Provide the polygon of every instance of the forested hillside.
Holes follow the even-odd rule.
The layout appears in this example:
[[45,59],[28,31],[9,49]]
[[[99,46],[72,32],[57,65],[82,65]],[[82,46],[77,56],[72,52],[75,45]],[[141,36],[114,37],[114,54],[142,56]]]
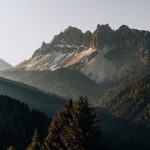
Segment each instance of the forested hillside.
[[47,116],[40,112],[36,110],[30,110],[28,106],[27,105],[9,97],[0,95],[0,141],[0,146],[2,150],[6,150],[7,149],[9,145],[11,145],[15,146],[16,150],[22,150],[26,148],[29,143],[30,142],[36,128],[39,132],[40,138],[41,139],[45,136],[47,132],[47,128],[50,122],[50,118],[47,117]]

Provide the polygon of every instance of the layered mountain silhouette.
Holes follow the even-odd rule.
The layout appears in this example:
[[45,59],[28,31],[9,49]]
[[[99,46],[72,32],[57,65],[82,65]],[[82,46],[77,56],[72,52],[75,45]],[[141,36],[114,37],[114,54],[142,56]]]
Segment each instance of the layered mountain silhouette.
[[30,60],[26,61],[17,67],[23,68],[27,70],[55,70],[59,68],[69,67],[75,65],[75,69],[80,69],[88,62],[93,58],[91,55],[96,52],[100,55],[107,58],[111,61],[113,61],[118,69],[128,61],[134,61],[139,58],[142,64],[142,55],[146,60],[146,56],[148,57],[149,50],[150,46],[149,44],[150,40],[150,32],[146,31],[142,31],[134,29],[130,29],[127,25],[122,25],[118,30],[113,30],[107,25],[98,25],[94,33],[88,31],[84,33],[78,29],[73,27],[69,27],[63,32],[53,38],[52,42],[48,43],[43,42],[41,48],[37,49]]
[[0,60],[0,71],[3,71],[9,69],[14,67],[5,61],[1,59]]
[[[79,29],[70,26],[62,32],[54,37],[50,43],[43,42],[41,47],[37,49],[29,60],[23,62],[18,65],[13,69],[1,73],[1,76],[6,77],[13,80],[20,81],[47,91],[52,92],[65,97],[70,98],[70,96],[76,97],[81,95],[86,95],[91,91],[90,93],[92,98],[99,98],[104,94],[96,94],[101,93],[101,89],[97,88],[95,89],[90,87],[91,83],[98,86],[103,87],[106,89],[115,82],[118,84],[118,82],[122,81],[124,86],[129,85],[133,80],[143,78],[145,75],[150,73],[149,69],[150,35],[150,31],[143,31],[135,29],[130,29],[127,25],[122,25],[118,30],[114,30],[107,24],[105,25],[98,25],[94,33],[87,31],[84,33]],[[68,74],[69,78],[65,75]],[[96,93],[95,95],[91,93]]]
[[9,79],[25,83],[31,86],[33,86],[45,91],[48,93],[50,92],[65,98],[66,99],[73,98],[77,98],[80,96],[87,96],[95,101],[98,101],[101,96],[104,92],[110,85],[110,82],[108,85],[108,82],[104,82],[100,84],[95,83],[95,82],[87,77],[81,73],[77,71],[71,70],[65,68],[61,68],[63,69],[56,70],[52,72],[50,71],[39,71],[35,70],[33,71],[17,70],[7,71],[0,75],[6,76],[4,77]]
[[53,115],[61,108],[62,108],[65,102],[65,100],[53,94],[49,94],[39,90],[39,89],[33,87],[20,83],[3,78],[0,78],[0,95],[6,95],[10,97],[14,98],[28,105],[31,109],[35,109],[39,110],[44,113],[48,115]]
[[[108,24],[104,25],[97,25],[96,29],[93,33],[89,31],[83,32],[79,29],[70,26],[62,32],[54,37],[50,43],[43,42],[41,47],[36,50],[30,59],[22,62],[12,69],[7,70],[0,72],[1,76],[18,82],[11,81],[0,77],[0,90],[1,94],[8,95],[21,101],[28,104],[31,108],[35,108],[47,114],[53,114],[63,106],[65,101],[63,98],[67,99],[72,98],[77,98],[80,96],[88,96],[95,105],[100,113],[102,126],[107,132],[106,138],[110,140],[115,139],[114,143],[114,149],[143,149],[145,148],[149,149],[149,139],[150,131],[149,127],[150,123],[149,107],[150,71],[150,32],[141,30],[132,29],[125,25],[122,25],[119,29],[114,30]],[[48,93],[55,94],[64,98],[57,97]],[[123,148],[122,145],[127,145]],[[37,87],[35,88],[29,86],[31,86]]]

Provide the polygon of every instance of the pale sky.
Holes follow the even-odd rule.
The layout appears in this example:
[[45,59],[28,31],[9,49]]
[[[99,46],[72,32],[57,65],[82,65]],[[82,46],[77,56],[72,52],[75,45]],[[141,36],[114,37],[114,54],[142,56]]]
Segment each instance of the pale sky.
[[30,58],[35,50],[41,46],[42,41],[49,42],[51,41],[54,35],[58,34],[66,28],[71,25],[79,28],[83,31],[90,30],[93,32],[95,29],[97,24],[109,24],[113,29],[117,29],[120,25],[125,24],[132,28],[135,28],[143,30],[150,30],[150,0],[0,0],[0,57],[13,65],[15,65],[21,62],[25,59]]

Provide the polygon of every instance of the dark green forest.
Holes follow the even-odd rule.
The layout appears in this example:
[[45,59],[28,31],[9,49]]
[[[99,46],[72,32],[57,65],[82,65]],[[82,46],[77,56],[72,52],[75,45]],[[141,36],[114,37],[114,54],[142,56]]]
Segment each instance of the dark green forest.
[[1,134],[0,141],[1,149],[6,150],[4,149],[13,150],[13,149],[20,150],[77,150],[75,149],[82,150],[89,150],[93,149],[97,150],[101,148],[102,135],[102,131],[99,125],[99,120],[96,119],[96,113],[94,109],[89,102],[87,98],[80,97],[78,100],[74,101],[70,99],[64,106],[60,112],[52,118],[48,118],[43,114],[39,112],[34,110],[30,110],[27,105],[21,103],[16,100],[6,96],[0,96],[0,136]]
[[133,150],[140,150],[149,149],[150,147],[149,141],[150,137],[149,120],[149,114],[150,80],[150,76],[147,76],[141,80],[134,81],[130,86],[119,90],[115,88],[109,91],[106,96],[103,97],[98,105],[90,104],[91,100],[86,97],[81,97],[77,99],[72,99],[68,100],[64,106],[53,116],[49,117],[42,113],[36,110],[31,109],[25,104],[7,96],[0,96],[0,148],[3,150],[72,150]]
[[2,150],[6,150],[9,145],[13,145],[17,150],[23,150],[27,146],[31,139],[33,135],[35,129],[37,129],[39,133],[40,136],[38,137],[42,138],[46,135],[47,131],[47,128],[51,119],[46,116],[42,113],[36,110],[30,110],[28,106],[25,104],[18,101],[7,96],[2,96],[1,94],[0,99],[0,146]]

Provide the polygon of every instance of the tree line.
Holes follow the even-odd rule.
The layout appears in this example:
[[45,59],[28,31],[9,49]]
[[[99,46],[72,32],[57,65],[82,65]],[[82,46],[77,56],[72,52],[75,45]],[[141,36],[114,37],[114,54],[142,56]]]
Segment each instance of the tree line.
[[[64,107],[57,115],[53,117],[48,128],[47,135],[41,140],[39,137],[38,130],[36,129],[29,145],[27,146],[26,150],[99,150],[101,149],[102,133],[101,129],[99,125],[99,120],[97,120],[96,113],[94,109],[90,103],[89,102],[87,97],[81,97],[77,100],[74,100],[70,99],[66,105]],[[6,150],[14,150],[16,149],[12,146],[8,146],[10,147]]]

